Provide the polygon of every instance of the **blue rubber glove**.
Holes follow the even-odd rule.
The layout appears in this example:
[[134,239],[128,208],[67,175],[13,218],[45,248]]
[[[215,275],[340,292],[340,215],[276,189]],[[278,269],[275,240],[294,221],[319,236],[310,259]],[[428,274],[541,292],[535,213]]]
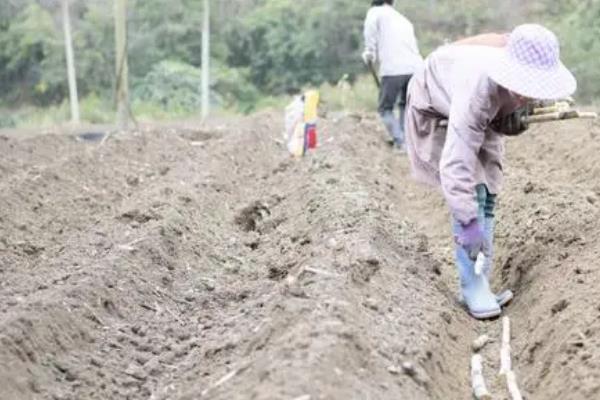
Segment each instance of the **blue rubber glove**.
[[471,260],[476,260],[479,253],[482,252],[487,256],[486,244],[484,232],[481,226],[476,219],[474,219],[466,225],[462,225],[459,233],[455,237],[455,242],[465,250]]

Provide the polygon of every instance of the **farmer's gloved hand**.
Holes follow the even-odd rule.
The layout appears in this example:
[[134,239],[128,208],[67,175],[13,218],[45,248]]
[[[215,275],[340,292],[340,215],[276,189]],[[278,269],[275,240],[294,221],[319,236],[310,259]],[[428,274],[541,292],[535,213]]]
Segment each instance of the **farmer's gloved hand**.
[[365,50],[362,54],[362,58],[364,63],[367,65],[374,63],[375,59],[375,58],[374,54],[367,50]]
[[479,253],[482,252],[488,256],[486,246],[484,232],[477,219],[473,219],[470,223],[461,226],[461,230],[455,237],[456,243],[464,249],[472,260],[476,260]]
[[499,132],[509,136],[515,136],[520,134],[527,130],[529,127],[525,117],[529,116],[528,115],[528,107],[523,107],[516,110],[512,113],[497,120],[493,124],[493,128]]

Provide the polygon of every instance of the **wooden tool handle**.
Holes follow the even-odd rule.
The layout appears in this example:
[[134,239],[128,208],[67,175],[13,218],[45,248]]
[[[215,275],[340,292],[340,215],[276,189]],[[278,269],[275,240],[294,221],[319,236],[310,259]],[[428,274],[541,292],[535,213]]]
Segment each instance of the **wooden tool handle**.
[[593,119],[598,118],[597,113],[593,112],[582,112],[575,110],[568,110],[570,111],[554,112],[550,113],[533,115],[524,117],[524,122],[529,124],[534,123],[538,123],[561,120],[582,118]]
[[[540,123],[563,120],[570,119],[594,119],[598,118],[598,114],[594,112],[585,112],[574,110],[569,110],[567,111],[556,112],[537,114],[531,115],[523,117],[523,122],[527,124],[531,124]],[[448,120],[439,120],[437,124],[438,127],[448,127]]]

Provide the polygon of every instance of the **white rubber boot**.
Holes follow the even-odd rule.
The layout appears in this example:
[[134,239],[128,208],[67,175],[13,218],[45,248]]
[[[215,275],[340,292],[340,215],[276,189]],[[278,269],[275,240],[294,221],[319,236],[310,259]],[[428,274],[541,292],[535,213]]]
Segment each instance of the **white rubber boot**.
[[[488,249],[489,255],[485,257],[483,265],[482,272],[486,276],[489,281],[493,268],[494,242],[495,219],[492,217],[486,217],[484,221],[484,233],[486,238]],[[513,299],[514,295],[512,291],[508,289],[506,289],[497,294],[496,297],[498,304],[502,307],[506,305]]]
[[[496,297],[491,291],[489,285],[488,278],[486,273],[476,274],[475,269],[475,263],[461,246],[455,244],[455,255],[457,268],[460,280],[460,285],[462,298],[470,313],[475,319],[487,319],[496,317],[501,314],[501,308],[498,303]],[[455,235],[462,228],[459,223],[454,223],[453,228]]]

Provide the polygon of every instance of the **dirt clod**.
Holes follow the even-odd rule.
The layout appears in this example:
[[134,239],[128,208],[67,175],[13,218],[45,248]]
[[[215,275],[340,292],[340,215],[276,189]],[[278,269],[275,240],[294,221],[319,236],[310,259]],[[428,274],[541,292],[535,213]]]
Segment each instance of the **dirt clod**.
[[551,310],[552,314],[557,314],[563,311],[569,306],[569,302],[567,300],[563,299],[561,300],[552,306]]

